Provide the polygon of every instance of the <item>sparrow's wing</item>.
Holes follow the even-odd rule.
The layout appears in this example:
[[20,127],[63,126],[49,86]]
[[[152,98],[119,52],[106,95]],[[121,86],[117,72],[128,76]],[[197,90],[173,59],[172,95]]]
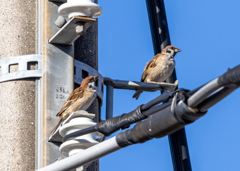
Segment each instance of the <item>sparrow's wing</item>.
[[85,88],[79,87],[77,88],[72,92],[67,100],[64,104],[60,111],[56,116],[59,116],[70,106],[78,99],[82,97],[83,97],[84,89]]
[[156,62],[157,58],[159,58],[160,54],[158,54],[152,58],[153,59],[149,61],[146,65],[144,69],[144,71],[142,75],[141,82],[145,82],[144,81],[148,74],[147,73],[147,69],[149,68],[153,68],[157,65]]

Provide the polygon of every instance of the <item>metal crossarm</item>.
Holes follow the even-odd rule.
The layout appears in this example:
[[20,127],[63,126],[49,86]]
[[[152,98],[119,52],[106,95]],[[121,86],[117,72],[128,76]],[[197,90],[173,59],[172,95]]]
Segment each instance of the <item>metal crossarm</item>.
[[106,100],[106,119],[109,119],[113,117],[113,101],[114,89],[118,89],[137,90],[148,91],[152,92],[160,90],[163,91],[170,92],[175,90],[179,82],[178,81],[177,79],[174,83],[175,84],[169,83],[162,83],[158,84],[141,82],[133,81],[120,80],[116,80],[105,77],[104,79],[104,83],[107,87]]

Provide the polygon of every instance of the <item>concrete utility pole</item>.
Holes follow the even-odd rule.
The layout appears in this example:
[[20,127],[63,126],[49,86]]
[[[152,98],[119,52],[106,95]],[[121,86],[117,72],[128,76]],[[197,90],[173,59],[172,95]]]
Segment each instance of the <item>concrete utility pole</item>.
[[[0,170],[34,170],[54,162],[60,155],[58,147],[51,143],[47,142],[48,136],[56,121],[55,115],[73,89],[74,58],[87,64],[97,70],[98,68],[98,51],[97,38],[98,25],[96,21],[87,31],[85,35],[80,37],[73,46],[55,45],[47,42],[59,29],[54,24],[54,20],[58,17],[57,10],[60,2],[67,2],[64,0],[57,2],[51,2],[51,0],[35,0],[31,1],[17,0],[7,0],[9,1],[0,0],[1,11],[0,16],[0,64],[3,59],[32,54],[37,54],[42,55],[42,78],[27,78],[1,82],[1,76],[4,66],[0,66],[0,140],[1,144],[0,149],[1,151]],[[100,100],[97,98],[88,111],[97,115],[96,122],[98,122],[100,117]],[[59,102],[56,98],[56,87],[59,83],[64,87],[63,98]],[[9,73],[18,72],[20,66],[14,65],[9,65]],[[99,169],[98,165],[98,161],[91,164],[87,170],[95,171]],[[35,63],[28,63],[28,69],[36,69]],[[54,9],[54,14],[50,12]]]
[[[35,170],[35,93],[35,78],[30,79],[25,79],[3,82],[0,83],[0,126],[0,152],[0,170]],[[0,16],[0,60],[23,55],[34,54],[36,53],[36,1],[34,0],[29,1],[21,0],[0,0],[0,5],[1,9]],[[10,68],[10,72],[17,72],[20,66],[13,65]],[[3,71],[3,67],[1,67],[1,72]]]

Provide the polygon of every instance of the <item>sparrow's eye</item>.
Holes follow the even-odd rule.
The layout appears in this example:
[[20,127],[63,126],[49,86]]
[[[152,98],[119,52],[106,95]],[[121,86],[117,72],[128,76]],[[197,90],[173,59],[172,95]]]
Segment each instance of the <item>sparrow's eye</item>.
[[171,53],[171,50],[168,49],[167,52],[170,53]]
[[89,88],[92,88],[94,86],[90,85],[89,84]]

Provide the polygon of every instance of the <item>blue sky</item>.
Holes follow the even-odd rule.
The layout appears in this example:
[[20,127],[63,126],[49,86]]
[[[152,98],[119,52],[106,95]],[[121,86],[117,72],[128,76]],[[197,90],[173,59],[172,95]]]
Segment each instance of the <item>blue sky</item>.
[[[213,0],[209,1],[203,0],[184,0],[180,1],[168,0],[165,4],[171,40],[172,44],[183,51],[176,55],[176,70],[180,88],[186,88],[191,90],[226,72],[227,68],[232,68],[240,63],[239,50],[240,52],[240,26],[239,22],[240,14],[240,1],[234,0],[229,1],[223,0]],[[103,9],[103,14],[99,18],[99,71],[105,77],[109,77],[115,79],[139,81],[145,65],[154,55],[146,5],[146,1],[128,0],[115,1],[105,0],[99,0],[99,3]],[[222,171],[230,170],[232,171],[240,169],[240,138],[239,134],[240,126],[240,105],[239,100],[240,94],[240,90],[237,90],[208,111],[207,115],[190,125],[186,126],[187,137],[192,167],[193,171],[211,171],[215,170]],[[103,171],[133,171],[159,170],[168,171],[173,170],[169,146],[167,137],[159,139],[154,139],[145,143],[127,147],[100,159],[100,169]],[[132,110],[141,104],[145,103],[159,95],[159,92],[144,92],[137,101],[131,98],[135,91],[125,90],[114,90],[114,117]],[[105,119],[105,102],[102,108],[102,119]]]

